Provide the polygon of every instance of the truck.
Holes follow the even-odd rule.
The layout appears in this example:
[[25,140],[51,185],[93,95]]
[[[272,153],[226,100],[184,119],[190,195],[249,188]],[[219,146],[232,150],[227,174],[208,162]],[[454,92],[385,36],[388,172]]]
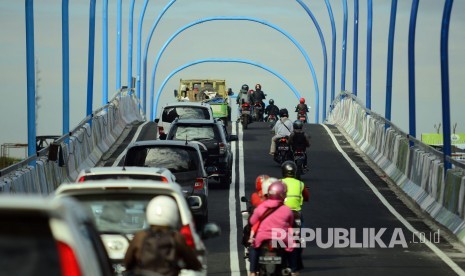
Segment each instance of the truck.
[[180,79],[179,93],[174,93],[178,101],[203,102],[208,104],[211,106],[213,113],[213,117],[221,119],[226,126],[231,120],[231,109],[229,96],[233,95],[232,89],[226,89],[226,81],[221,79],[190,79],[186,80]]

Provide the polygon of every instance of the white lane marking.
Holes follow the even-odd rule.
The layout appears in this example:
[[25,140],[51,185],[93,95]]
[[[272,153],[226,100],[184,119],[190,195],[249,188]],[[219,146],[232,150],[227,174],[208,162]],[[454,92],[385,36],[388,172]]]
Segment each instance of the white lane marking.
[[[149,121],[146,121],[146,122],[140,125],[137,130],[131,141],[131,143],[136,142],[143,128]],[[117,157],[115,161],[112,165],[113,166],[118,166],[118,165],[121,160],[125,155],[127,151],[127,149],[123,149],[125,150]]]
[[[243,135],[243,131],[242,124],[239,124],[238,130],[239,130],[238,140],[239,152],[239,199],[243,196],[245,196],[245,179],[244,162],[244,158]],[[245,203],[244,202],[240,202],[240,211],[245,210],[247,208]],[[250,265],[251,264],[247,261],[245,262],[247,273],[249,273]],[[243,219],[242,221],[242,225],[246,225],[247,221],[247,220]],[[244,249],[244,255],[245,253],[245,247]],[[241,233],[242,235],[242,230]]]
[[[229,202],[230,234],[229,238],[230,244],[230,267],[231,275],[240,275],[239,257],[238,250],[237,238],[238,232],[237,233],[236,214],[236,201],[235,194],[236,172],[235,174],[236,168],[236,159],[235,155],[236,149],[236,143],[232,142],[231,146],[233,154],[232,177],[232,182],[229,188]],[[232,123],[232,134],[235,135],[236,133],[236,126],[234,122],[230,122]]]
[[[413,227],[408,221],[399,214],[385,198],[376,188],[357,166],[342,149],[337,141],[335,137],[330,130],[326,125],[322,124],[332,139],[334,144],[339,151],[364,181],[367,185],[379,199],[383,204],[403,225],[416,236],[420,239],[420,232]],[[452,260],[442,251],[432,243],[426,240],[426,245],[443,261],[455,272],[459,275],[465,275],[465,271],[460,267]]]

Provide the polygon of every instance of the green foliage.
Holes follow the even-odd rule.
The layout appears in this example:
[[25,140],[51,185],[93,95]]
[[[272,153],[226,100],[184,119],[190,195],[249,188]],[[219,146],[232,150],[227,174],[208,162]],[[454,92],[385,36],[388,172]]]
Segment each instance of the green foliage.
[[8,157],[0,157],[0,169],[2,169],[19,162],[21,159],[14,158]]

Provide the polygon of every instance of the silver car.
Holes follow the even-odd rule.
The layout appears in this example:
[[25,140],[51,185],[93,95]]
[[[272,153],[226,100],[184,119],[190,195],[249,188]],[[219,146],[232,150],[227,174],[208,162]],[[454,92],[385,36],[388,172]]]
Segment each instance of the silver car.
[[88,168],[81,171],[76,178],[76,182],[82,182],[92,180],[119,179],[128,179],[149,180],[153,180],[165,182],[170,183],[176,183],[176,178],[173,173],[169,170],[165,168],[157,167],[126,167],[116,166],[114,167],[98,167]]

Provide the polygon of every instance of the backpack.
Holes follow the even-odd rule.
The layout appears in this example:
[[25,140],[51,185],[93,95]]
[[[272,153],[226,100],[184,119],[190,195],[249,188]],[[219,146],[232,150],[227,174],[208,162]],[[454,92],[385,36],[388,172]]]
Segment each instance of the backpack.
[[142,271],[146,271],[157,272],[163,275],[177,275],[180,269],[177,264],[176,244],[174,236],[175,233],[171,231],[158,231],[148,229],[147,234],[142,243],[141,252],[141,257],[137,268]]

